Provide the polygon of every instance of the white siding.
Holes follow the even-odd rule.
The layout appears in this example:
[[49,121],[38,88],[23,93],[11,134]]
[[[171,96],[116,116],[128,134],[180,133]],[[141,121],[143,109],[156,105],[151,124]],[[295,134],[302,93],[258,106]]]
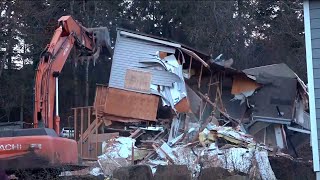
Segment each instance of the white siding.
[[[161,51],[171,53],[175,53],[175,48],[154,42],[134,38],[126,36],[120,34],[120,31],[118,31],[115,47],[112,65],[110,77],[109,86],[112,87],[126,90],[130,90],[124,87],[126,70],[128,69],[132,69],[147,72],[151,72],[152,78],[151,83],[154,84],[172,87],[172,83],[180,80],[180,78],[176,75],[167,71],[163,71],[148,69],[144,68],[148,65],[140,62],[150,59],[148,60],[155,61],[155,56],[157,51]],[[144,93],[150,93],[148,92],[141,92]]]

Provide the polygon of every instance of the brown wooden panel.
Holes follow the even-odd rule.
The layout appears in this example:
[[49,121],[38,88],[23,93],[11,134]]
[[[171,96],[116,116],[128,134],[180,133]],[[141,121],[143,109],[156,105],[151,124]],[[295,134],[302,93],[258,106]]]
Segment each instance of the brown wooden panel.
[[236,75],[233,77],[233,81],[231,93],[234,94],[239,94],[247,91],[251,91],[256,89],[261,86],[253,80],[243,75]]
[[104,114],[104,118],[103,116],[105,124],[109,124],[108,120],[109,121],[114,121],[128,123],[128,122],[133,123],[144,121],[143,119],[139,119],[126,117],[114,116],[115,115]]
[[98,135],[94,134],[89,135],[89,142],[91,143],[95,143],[96,141],[99,142],[103,142],[116,137],[119,136],[119,133],[117,132],[113,133],[112,133],[96,134]]
[[132,118],[146,120],[150,120],[155,121],[157,113],[159,98],[158,96],[149,94],[145,94],[129,91],[122,90],[113,88],[109,88],[108,92],[106,105],[104,111],[107,115],[108,114],[116,116]]
[[125,80],[125,88],[135,90],[146,92],[150,92],[150,86],[152,74],[150,72],[146,72],[129,69],[126,71]]
[[108,90],[107,86],[99,85],[96,86],[96,91],[94,103],[95,112],[98,113],[98,114],[103,112],[104,106],[105,105],[107,96]]
[[191,112],[190,107],[189,101],[185,96],[183,99],[178,102],[175,106],[175,109],[178,111],[176,112],[182,113],[186,113]]

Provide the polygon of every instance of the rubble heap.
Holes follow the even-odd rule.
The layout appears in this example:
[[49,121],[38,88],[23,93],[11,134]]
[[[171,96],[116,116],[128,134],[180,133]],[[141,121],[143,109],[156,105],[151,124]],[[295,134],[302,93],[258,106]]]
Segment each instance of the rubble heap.
[[[180,142],[169,144],[162,139],[155,139],[150,145],[142,144],[137,147],[135,144],[135,139],[128,137],[121,137],[109,140],[106,144],[103,155],[98,157],[98,161],[103,171],[106,176],[112,176],[113,170],[123,166],[128,166],[132,164],[144,164],[149,165],[154,173],[159,165],[186,165],[194,178],[198,177],[201,171],[201,170],[212,167],[221,167],[233,172],[241,172],[247,174],[252,177],[260,179],[276,179],[269,162],[268,157],[268,148],[255,142],[252,137],[228,127],[216,126],[210,123],[199,135],[198,139],[194,142],[189,142],[185,139],[190,139],[192,131],[188,132],[184,139],[179,138]],[[148,146],[151,148],[146,148]]]

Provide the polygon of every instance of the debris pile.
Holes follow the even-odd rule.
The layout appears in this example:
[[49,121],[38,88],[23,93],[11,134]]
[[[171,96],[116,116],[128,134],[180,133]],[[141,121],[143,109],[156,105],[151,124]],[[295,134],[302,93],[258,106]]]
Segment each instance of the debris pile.
[[[187,136],[185,138],[181,138],[180,142],[173,143],[170,145],[162,139],[156,139],[150,144],[141,143],[139,146],[134,145],[136,140],[129,137],[119,137],[108,141],[104,147],[104,154],[98,157],[98,161],[103,171],[106,176],[112,176],[112,173],[116,168],[133,164],[144,164],[149,165],[154,173],[159,165],[187,165],[194,178],[198,177],[202,169],[214,167],[221,167],[227,169],[232,172],[241,172],[249,175],[252,177],[258,177],[262,179],[276,179],[269,162],[268,157],[268,148],[255,142],[252,137],[228,127],[222,127],[216,126],[210,123],[203,131],[199,133],[198,138],[195,142],[188,142],[187,137],[193,131],[189,131]],[[144,147],[149,146],[149,148]]]

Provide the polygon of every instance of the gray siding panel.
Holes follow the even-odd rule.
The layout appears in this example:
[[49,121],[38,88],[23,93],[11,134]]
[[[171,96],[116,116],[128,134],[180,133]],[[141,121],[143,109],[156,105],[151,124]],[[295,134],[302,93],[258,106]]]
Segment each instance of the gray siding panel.
[[310,11],[310,15],[311,19],[315,19],[320,18],[320,13],[319,9],[311,9]]
[[[312,52],[313,59],[319,59],[320,57],[320,49],[313,49]],[[319,30],[320,32],[320,29]]]
[[312,19],[310,20],[311,24],[311,29],[319,29],[320,27],[320,19]]
[[[320,117],[320,108],[316,108],[316,116],[319,117]],[[320,124],[319,122],[318,124]]]
[[[319,89],[320,87],[320,79],[318,78],[316,79],[314,79],[314,87],[315,89]],[[319,70],[319,69],[318,68],[318,70]]]
[[[312,42],[312,48],[315,49],[320,49],[320,39],[313,39]],[[319,28],[319,30],[320,30],[320,29]]]
[[320,2],[319,1],[315,1],[311,0],[309,2],[310,10],[319,9],[320,9]]
[[320,87],[320,80],[318,79],[314,79],[314,87],[315,89],[319,89]]
[[318,69],[320,69],[320,58],[313,58],[313,68]]
[[316,68],[312,68],[314,69],[313,75],[314,73],[314,77],[315,79],[319,79],[320,77],[320,69]]
[[[316,108],[320,108],[320,97],[316,97],[315,102]],[[320,115],[320,114],[319,113],[319,115]]]
[[312,41],[314,39],[320,39],[320,33],[318,29],[315,29],[311,30]]
[[149,65],[145,63],[141,63],[138,61],[145,60],[150,60],[155,61],[156,51],[162,51],[170,53],[175,53],[175,48],[156,43],[138,39],[131,38],[123,36],[118,33],[113,59],[112,67],[110,77],[109,86],[112,87],[127,90],[124,86],[125,76],[127,69],[132,69],[147,72],[151,72],[152,76],[151,83],[154,84],[166,86],[172,86],[173,83],[180,80],[178,76],[172,73],[165,71],[149,69],[146,69]]
[[[309,3],[310,22],[311,32],[311,38],[312,56],[312,60],[314,80],[315,101],[316,113],[315,112],[316,119],[311,119],[310,117],[310,122],[312,121],[316,121],[317,126],[318,140],[318,144],[320,144],[320,1],[312,1],[310,0]],[[313,162],[319,162],[319,159],[318,159]]]

